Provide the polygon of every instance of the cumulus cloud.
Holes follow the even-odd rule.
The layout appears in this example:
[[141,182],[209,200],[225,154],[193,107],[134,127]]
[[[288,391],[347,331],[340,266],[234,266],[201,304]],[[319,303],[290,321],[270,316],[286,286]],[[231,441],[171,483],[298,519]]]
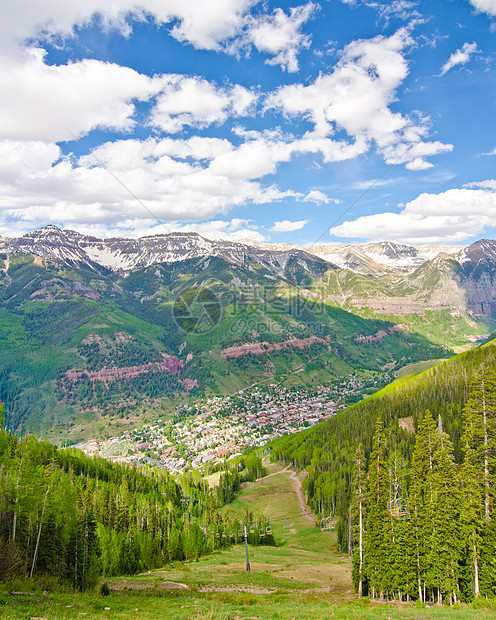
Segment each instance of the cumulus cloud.
[[250,107],[256,102],[257,95],[239,85],[222,88],[202,78],[174,74],[149,77],[126,67],[89,59],[64,65],[45,65],[43,50],[32,50],[26,60],[13,69],[8,63],[0,62],[0,82],[2,86],[2,99],[0,103],[0,139],[28,139],[52,141],[66,141],[86,134],[97,127],[125,132],[135,128],[136,101],[147,101],[156,96],[149,123],[165,132],[174,133],[179,131],[185,126],[204,127],[211,124],[225,122],[227,118],[250,114]]
[[302,26],[308,21],[318,7],[311,2],[305,5],[291,8],[288,16],[281,8],[276,8],[272,15],[261,15],[249,18],[246,35],[244,39],[245,44],[253,44],[258,51],[273,56],[265,62],[271,65],[279,65],[289,72],[296,72],[298,68],[297,56],[300,50],[310,46],[310,37],[301,32]]
[[494,225],[496,214],[496,181],[488,180],[479,184],[483,189],[462,188],[449,190],[440,194],[422,194],[412,201],[406,204],[400,213],[390,212],[361,217],[353,221],[348,221],[330,230],[331,235],[348,238],[390,239],[408,243],[452,243],[461,242],[470,237],[481,234],[486,228]]
[[279,163],[289,160],[295,149],[295,144],[274,140],[260,138],[247,141],[231,151],[220,155],[214,159],[210,165],[210,171],[214,174],[219,174],[228,178],[242,178],[251,179],[260,178],[275,172]]
[[251,240],[259,242],[266,241],[266,236],[262,234],[252,220],[238,218],[234,218],[230,221],[220,220],[213,220],[206,222],[201,222],[188,224],[174,225],[174,231],[183,232],[195,232],[209,239],[220,239],[232,241],[236,241]]
[[19,0],[4,9],[0,26],[0,53],[15,56],[26,41],[40,41],[59,36],[70,39],[76,26],[83,27],[97,20],[102,27],[115,29],[125,36],[129,35],[135,22],[150,19],[161,25],[173,24],[170,34],[179,41],[189,44],[199,49],[236,53],[240,48],[253,45],[261,52],[273,56],[267,63],[281,66],[289,71],[296,71],[298,52],[309,45],[309,37],[301,33],[301,28],[316,8],[313,3],[290,9],[289,15],[277,8],[271,15],[262,13],[255,17],[249,12],[260,0],[133,0],[116,0],[111,3],[103,3],[99,0],[73,0],[61,3],[57,0]]
[[[143,218],[162,222],[179,221],[200,221],[227,212],[236,206],[271,203],[299,195],[292,191],[285,192],[272,185],[266,186],[242,176],[229,176],[210,170],[210,164],[229,148],[227,141],[197,138],[175,142],[171,139],[124,140],[106,143],[95,149],[93,153],[76,159],[62,156],[60,149],[55,145],[9,141],[0,142],[0,156],[11,158],[12,164],[3,168],[0,186],[0,206],[6,220],[23,221],[25,228],[35,228],[49,221],[58,222],[78,228],[83,224],[94,225],[107,224],[112,228],[124,221]],[[24,166],[16,166],[15,161],[24,161]]]
[[[402,52],[412,41],[407,29],[401,29],[390,37],[379,36],[372,39],[354,41],[345,47],[341,58],[331,73],[321,75],[310,85],[296,84],[281,87],[269,97],[266,106],[277,109],[289,116],[301,116],[313,123],[314,129],[302,138],[307,141],[309,151],[321,150],[326,160],[332,160],[334,155],[348,151],[347,156],[354,157],[366,151],[374,142],[388,164],[405,163],[415,170],[430,166],[423,157],[452,149],[451,145],[422,141],[427,132],[425,122],[415,123],[411,118],[391,111],[391,104],[396,100],[396,91],[408,74],[408,67]],[[337,152],[335,134],[344,130],[352,141],[342,141]]]
[[214,123],[222,123],[230,116],[245,116],[258,97],[255,94],[242,86],[236,85],[229,88],[218,88],[213,84],[202,78],[179,75],[170,75],[163,78],[165,83],[157,99],[151,118],[151,123],[166,132],[173,133],[180,131],[186,125],[200,127],[204,127]]
[[[266,106],[289,117],[301,117],[313,123],[313,128],[299,137],[274,129],[263,132],[236,130],[234,141],[212,137],[128,139],[102,144],[87,156],[65,155],[56,143],[80,138],[96,129],[112,130],[121,136],[138,128],[138,102],[140,114],[149,109],[148,130],[169,134],[214,125],[252,114],[262,95],[236,84],[220,86],[201,77],[171,74],[148,76],[114,63],[85,59],[61,65],[47,65],[45,52],[37,46],[51,36],[73,37],[75,28],[100,19],[100,27],[117,28],[126,37],[136,20],[153,20],[158,24],[173,24],[171,34],[179,40],[203,49],[234,51],[236,38],[270,57],[267,62],[294,72],[298,67],[297,54],[311,42],[302,29],[317,9],[313,3],[267,14],[250,15],[255,0],[146,0],[120,0],[102,6],[101,0],[76,0],[72,2],[21,0],[6,7],[0,27],[0,162],[0,205],[5,215],[3,232],[19,226],[31,229],[50,221],[84,230],[145,230],[154,228],[158,221],[173,222],[200,221],[227,213],[232,207],[250,204],[268,204],[290,197],[307,202],[328,203],[332,199],[315,190],[305,194],[284,190],[260,180],[276,172],[279,165],[301,154],[319,154],[326,163],[359,157],[375,146],[388,163],[401,163],[418,171],[431,165],[425,158],[450,149],[450,145],[425,141],[427,126],[391,109],[398,88],[409,71],[402,51],[412,42],[407,30],[400,30],[394,36],[355,41],[346,46],[333,71],[318,77],[313,83],[285,86],[268,96]],[[251,227],[247,224],[231,230],[220,225],[218,230],[234,236]],[[277,222],[282,228],[307,222]]]
[[496,16],[496,5],[494,0],[469,0],[472,5],[477,11],[486,13],[491,16]]
[[104,3],[100,0],[72,0],[68,3],[57,0],[20,0],[8,4],[3,11],[0,29],[0,40],[4,52],[16,50],[19,44],[30,38],[38,38],[53,35],[71,36],[75,25],[83,26],[89,23],[98,15],[104,27],[119,29],[123,34],[128,34],[132,25],[132,21],[150,17],[160,24],[168,24],[177,20],[172,30],[172,35],[179,40],[189,43],[197,48],[214,50],[219,49],[223,41],[238,34],[243,26],[247,11],[255,4],[257,0],[151,0],[116,0],[111,3]]
[[126,67],[89,59],[65,65],[48,66],[44,62],[44,51],[33,49],[23,62],[13,66],[4,60],[0,62],[0,83],[2,87],[2,96],[0,104],[0,139],[20,139],[54,141],[70,140],[85,134],[97,127],[119,131],[129,131],[134,125],[135,101],[146,100],[160,91],[163,81],[161,77],[151,78]]
[[465,43],[462,48],[457,50],[452,54],[448,60],[442,67],[441,72],[442,76],[454,67],[459,65],[463,65],[468,63],[472,55],[478,51],[477,45],[474,41],[473,43]]
[[478,182],[474,182],[466,184],[465,187],[476,187],[480,188],[493,190],[496,191],[496,180],[492,179],[482,181]]
[[307,224],[308,220],[293,221],[287,220],[280,221],[276,221],[270,230],[274,232],[293,232],[302,228]]

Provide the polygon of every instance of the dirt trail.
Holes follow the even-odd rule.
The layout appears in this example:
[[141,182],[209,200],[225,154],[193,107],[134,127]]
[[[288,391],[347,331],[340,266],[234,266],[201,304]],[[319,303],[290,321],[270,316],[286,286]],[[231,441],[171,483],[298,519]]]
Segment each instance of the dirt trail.
[[[299,506],[303,517],[314,524],[316,517],[305,502],[301,489],[302,483],[295,471],[291,470],[289,464],[285,469],[278,471],[256,480],[258,482],[265,480],[271,477],[290,472],[290,479],[294,481],[294,491],[297,496]],[[268,493],[265,495],[279,495],[283,493]],[[247,497],[251,498],[263,497],[254,495]],[[307,475],[306,471],[304,475]]]
[[315,515],[309,511],[310,509],[304,500],[301,490],[302,483],[297,474],[293,471],[290,477],[295,483],[295,490],[298,500],[299,506],[304,517],[311,522],[315,522]]
[[261,481],[280,474],[288,471],[289,469],[289,464],[286,468],[280,471],[275,472],[271,474],[269,474],[263,477],[256,479],[256,482],[260,482]]

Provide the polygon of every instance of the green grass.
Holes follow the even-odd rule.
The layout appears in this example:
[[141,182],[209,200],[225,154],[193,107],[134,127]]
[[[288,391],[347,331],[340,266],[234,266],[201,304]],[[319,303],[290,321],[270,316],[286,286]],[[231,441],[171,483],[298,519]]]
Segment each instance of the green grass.
[[0,591],[0,618],[14,620],[32,618],[63,619],[82,618],[90,620],[109,619],[125,619],[208,620],[258,619],[305,620],[336,619],[351,620],[360,619],[465,620],[496,617],[494,601],[486,602],[485,607],[475,608],[465,605],[458,605],[452,608],[421,605],[390,605],[360,601],[337,601],[333,595],[319,592],[315,594],[281,591],[273,593],[233,592],[202,593],[189,590],[171,590],[165,587],[161,579],[156,578],[149,588],[125,590],[111,593],[108,597],[88,594],[80,595],[36,592],[34,596],[15,597]]
[[436,359],[434,360],[427,360],[415,363],[409,364],[403,367],[396,372],[395,375],[396,378],[401,378],[407,376],[407,375],[418,374],[435,366],[447,360],[443,359]]

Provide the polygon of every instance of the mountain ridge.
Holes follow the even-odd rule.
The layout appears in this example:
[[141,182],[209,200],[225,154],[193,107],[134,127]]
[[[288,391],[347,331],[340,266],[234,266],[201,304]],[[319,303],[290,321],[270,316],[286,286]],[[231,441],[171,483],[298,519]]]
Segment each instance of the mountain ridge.
[[87,235],[68,229],[60,229],[53,225],[48,225],[17,238],[2,237],[0,248],[8,252],[23,252],[73,263],[85,263],[92,267],[96,264],[107,269],[127,272],[161,262],[174,262],[202,256],[219,256],[235,264],[246,264],[247,257],[256,262],[265,263],[273,268],[283,268],[289,257],[296,256],[310,260],[316,257],[338,267],[365,274],[400,270],[404,271],[413,270],[442,252],[459,257],[460,261],[473,260],[477,255],[477,251],[467,252],[471,247],[484,242],[479,248],[479,254],[486,252],[496,261],[496,242],[482,240],[469,246],[411,246],[389,241],[341,245],[335,244],[315,245],[307,248],[292,244],[268,244],[247,240],[239,241],[211,240],[194,232],[176,232],[133,238],[111,237],[105,239]]

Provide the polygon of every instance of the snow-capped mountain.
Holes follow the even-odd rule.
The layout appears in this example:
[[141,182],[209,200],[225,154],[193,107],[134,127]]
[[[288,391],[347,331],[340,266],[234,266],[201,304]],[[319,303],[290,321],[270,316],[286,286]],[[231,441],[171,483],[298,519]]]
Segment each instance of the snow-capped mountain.
[[339,266],[362,274],[379,273],[389,271],[409,271],[417,268],[427,261],[432,259],[440,253],[455,254],[461,251],[464,246],[436,246],[418,247],[399,244],[392,242],[377,242],[375,243],[348,245],[325,245],[315,246],[309,251]]
[[149,236],[136,239],[122,238],[100,239],[69,230],[61,230],[55,226],[49,225],[18,238],[4,238],[0,244],[4,253],[22,252],[73,265],[86,265],[97,270],[103,268],[115,272],[126,273],[158,263],[168,263],[208,257],[219,257],[234,265],[245,267],[261,266],[278,276],[283,276],[289,268],[298,268],[314,276],[323,274],[326,270],[340,268],[362,275],[379,277],[390,274],[400,279],[424,266],[430,270],[447,260],[456,261],[467,277],[478,264],[485,269],[496,264],[496,242],[489,240],[478,241],[469,246],[435,246],[417,247],[388,242],[348,245],[317,245],[305,249],[289,244],[265,244],[246,241],[240,242],[207,239],[196,233],[173,233]]
[[457,253],[455,259],[462,264],[468,261],[474,264],[484,263],[485,264],[496,264],[496,241],[483,239],[476,242],[467,247],[464,248]]
[[295,248],[280,250],[272,250],[229,241],[212,241],[194,233],[173,233],[143,237],[136,239],[118,238],[100,239],[69,230],[61,230],[55,226],[50,225],[15,239],[3,239],[3,251],[7,253],[20,252],[32,254],[45,258],[75,265],[85,264],[93,268],[100,266],[116,272],[128,272],[158,263],[181,261],[206,257],[219,257],[237,266],[261,265],[279,275],[283,275],[290,263],[295,261],[304,269],[311,272],[324,270],[329,267],[326,261],[301,249]]

